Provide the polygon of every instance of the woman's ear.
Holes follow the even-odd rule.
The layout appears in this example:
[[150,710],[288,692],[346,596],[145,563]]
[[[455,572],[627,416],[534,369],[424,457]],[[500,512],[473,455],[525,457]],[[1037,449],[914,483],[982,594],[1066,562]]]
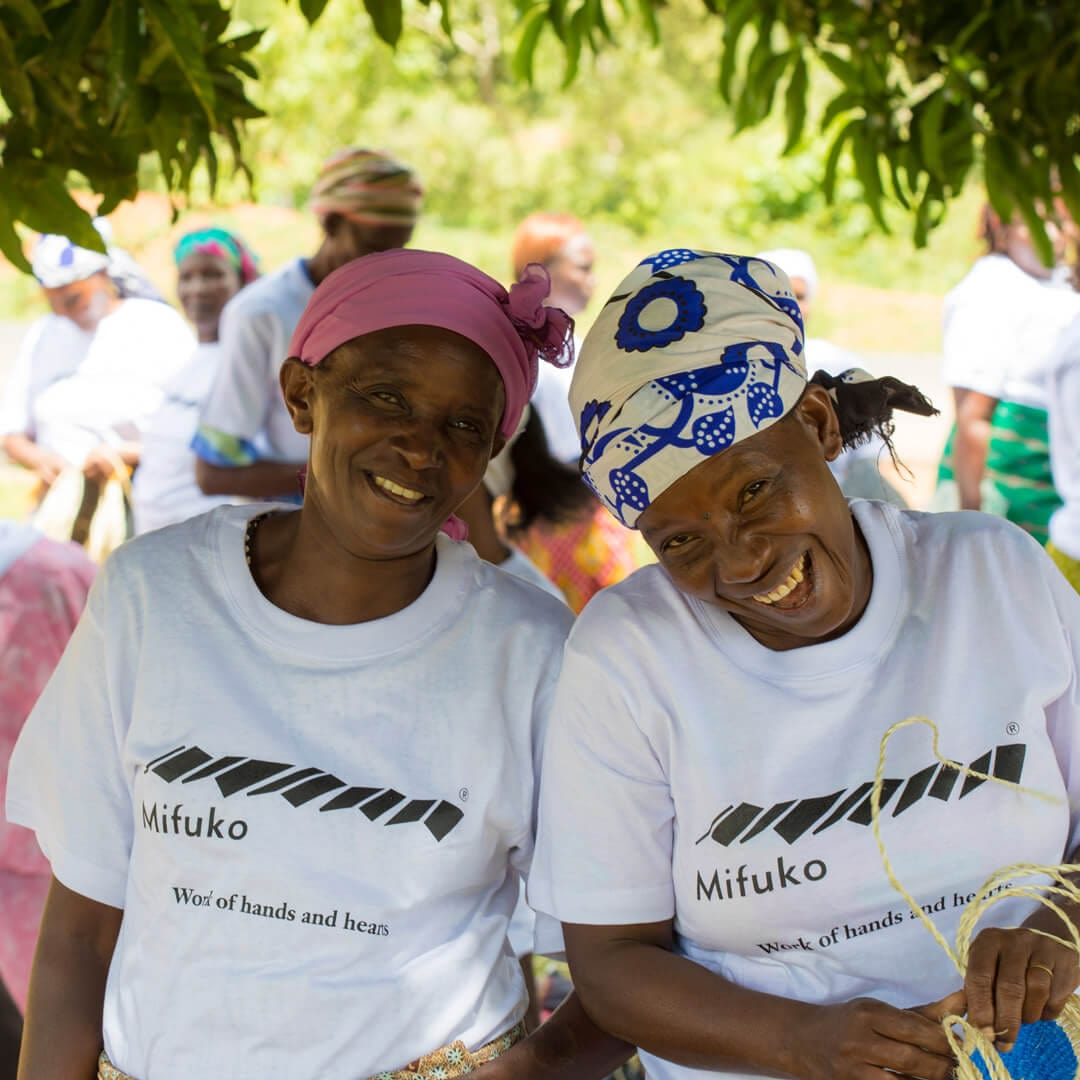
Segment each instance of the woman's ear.
[[843,450],[843,440],[837,415],[831,396],[826,388],[815,383],[809,383],[796,408],[808,432],[821,446],[825,460],[830,462],[836,459]]
[[313,406],[315,374],[313,368],[294,357],[290,357],[283,363],[279,373],[279,380],[286,406],[290,414],[294,427],[298,433],[310,435],[313,430]]

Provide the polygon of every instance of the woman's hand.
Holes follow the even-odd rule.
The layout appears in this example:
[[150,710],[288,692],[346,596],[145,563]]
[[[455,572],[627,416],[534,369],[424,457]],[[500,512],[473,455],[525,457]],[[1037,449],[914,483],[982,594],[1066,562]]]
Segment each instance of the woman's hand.
[[82,469],[83,474],[87,479],[102,485],[108,481],[115,471],[117,456],[106,446],[102,445],[91,450],[85,458]]
[[963,991],[958,991],[938,1002],[913,1009],[899,1009],[872,998],[859,998],[839,1005],[809,1007],[790,1033],[790,1056],[793,1074],[804,1080],[889,1080],[890,1074],[929,1080],[951,1080],[956,1063],[941,1024],[942,1018],[953,1013],[961,1014],[964,1006]]
[[999,929],[989,927],[977,936],[971,946],[965,981],[969,1022],[995,1040],[999,1050],[1008,1051],[1014,1043],[1020,1025],[1058,1017],[1068,997],[1080,986],[1080,958],[1071,947],[1026,928]]

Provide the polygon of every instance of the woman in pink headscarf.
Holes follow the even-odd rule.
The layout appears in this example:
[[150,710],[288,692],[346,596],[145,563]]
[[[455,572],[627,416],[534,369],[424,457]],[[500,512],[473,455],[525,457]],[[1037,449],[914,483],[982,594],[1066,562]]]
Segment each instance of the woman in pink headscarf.
[[[35,829],[54,872],[28,1010],[24,1053],[26,1077],[165,1078],[214,1074],[240,1080],[286,1075],[313,1080],[431,1076],[601,1077],[629,1048],[597,1032],[574,1000],[534,1035],[524,1032],[525,988],[506,931],[532,851],[539,753],[546,713],[571,615],[556,599],[487,565],[463,542],[453,511],[480,482],[490,457],[515,428],[536,381],[538,360],[561,357],[572,323],[561,311],[543,307],[547,275],[538,267],[510,290],[449,255],[400,250],[364,257],[331,274],[313,294],[280,372],[283,397],[298,431],[311,437],[302,507],[227,507],[127,543],[107,564],[67,654],[15,749],[8,791],[8,816]],[[541,921],[537,948],[560,948]]]

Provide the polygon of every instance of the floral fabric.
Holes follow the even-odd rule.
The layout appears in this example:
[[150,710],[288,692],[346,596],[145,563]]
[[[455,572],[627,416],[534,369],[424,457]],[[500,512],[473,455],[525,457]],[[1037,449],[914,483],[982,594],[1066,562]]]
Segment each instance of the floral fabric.
[[[449,1080],[466,1075],[482,1065],[494,1060],[511,1048],[525,1036],[524,1023],[519,1023],[503,1035],[474,1051],[470,1051],[459,1041],[425,1056],[399,1070],[380,1072],[370,1080]],[[115,1068],[103,1051],[99,1059],[98,1070],[98,1080],[133,1080],[133,1078]]]
[[654,561],[655,557],[639,534],[625,529],[600,506],[596,506],[583,517],[572,522],[556,525],[537,523],[524,533],[514,536],[514,543],[559,589],[575,614],[581,611],[592,596],[601,589],[622,580],[638,568]]
[[[81,613],[96,567],[79,546],[39,538],[0,575],[0,808],[5,804],[8,762],[19,732],[61,655]],[[0,815],[0,976],[20,1009],[24,1009],[32,959],[51,870],[31,831],[10,824]]]

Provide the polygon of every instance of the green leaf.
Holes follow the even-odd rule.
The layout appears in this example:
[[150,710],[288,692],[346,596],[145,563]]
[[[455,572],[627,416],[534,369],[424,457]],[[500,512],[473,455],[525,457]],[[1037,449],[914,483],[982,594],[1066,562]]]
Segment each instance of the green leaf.
[[920,249],[926,246],[930,230],[932,226],[930,215],[932,204],[932,192],[934,185],[932,181],[928,181],[926,189],[919,199],[915,217],[914,236],[915,247]]
[[313,25],[319,18],[327,5],[328,0],[300,0],[300,7],[301,11],[309,25]]
[[31,33],[43,36],[47,38],[51,36],[46,22],[32,0],[3,0],[3,7],[13,11]]
[[867,129],[865,120],[862,126],[853,133],[852,142],[852,150],[857,176],[863,188],[869,208],[882,231],[888,235],[891,231],[884,217],[882,209],[883,190],[879,166],[877,148],[872,139],[872,132]]
[[721,63],[718,80],[718,90],[726,102],[731,102],[731,84],[735,71],[737,60],[739,39],[757,9],[757,0],[735,0],[727,9],[725,16]]
[[22,244],[14,226],[15,219],[12,212],[14,208],[9,204],[7,199],[0,199],[0,251],[8,261],[20,270],[28,274],[32,272],[30,264],[23,251]]
[[819,58],[836,78],[847,88],[853,89],[857,88],[864,93],[866,92],[865,82],[862,71],[851,62],[832,52],[821,50],[819,54]]
[[533,79],[533,68],[535,52],[540,35],[546,24],[548,8],[547,4],[541,3],[528,10],[522,19],[519,39],[511,63],[512,70],[516,77],[532,85]]
[[896,161],[895,157],[887,155],[886,157],[893,194],[896,199],[906,211],[911,209],[911,204],[903,185],[900,175],[898,162]]
[[137,0],[114,0],[110,15],[111,52],[114,62],[110,75],[109,105],[110,113],[114,116],[135,88],[139,69],[141,49],[140,28],[140,14]]
[[37,108],[33,88],[24,67],[17,59],[14,43],[1,22],[0,25],[0,87],[7,102],[14,112],[30,127],[37,123]]
[[1030,197],[1020,197],[1017,201],[1019,211],[1028,229],[1031,241],[1044,266],[1053,267],[1055,260],[1053,245],[1048,234],[1046,223]]
[[861,123],[861,120],[853,119],[844,126],[834,140],[829,150],[826,160],[822,185],[823,191],[827,202],[831,204],[834,199],[836,179],[840,157],[847,141]]
[[1074,221],[1080,222],[1080,161],[1066,152],[1060,156],[1058,169],[1061,194],[1068,210]]
[[21,222],[37,232],[62,234],[78,245],[93,250],[104,251],[104,243],[92,224],[90,215],[75,203],[58,173],[35,167],[33,163],[25,163],[22,168],[16,167],[5,169],[12,194],[19,204]]
[[656,14],[656,10],[654,0],[638,0],[639,5],[639,9],[653,45],[659,45],[661,38],[660,29]]
[[403,28],[401,0],[364,0],[365,7],[371,18],[377,34],[383,41],[393,46],[398,42]]
[[948,104],[944,89],[939,89],[922,102],[916,112],[917,119],[912,121],[917,125],[919,145],[924,166],[936,178],[943,179],[945,171],[942,146],[942,124]]
[[213,121],[216,114],[214,92],[202,52],[202,33],[191,8],[185,0],[140,0],[147,15],[152,21],[157,32],[168,48],[207,118]]
[[984,181],[991,207],[1002,221],[1010,221],[1013,214],[1014,202],[1010,170],[1006,161],[1006,156],[1010,151],[1002,145],[1000,137],[993,135],[987,135],[984,144]]
[[820,126],[821,132],[826,132],[838,116],[862,105],[863,95],[853,90],[843,90],[830,101],[823,114]]
[[807,106],[808,72],[805,57],[800,51],[793,67],[788,83],[785,95],[786,139],[781,155],[787,155],[795,149],[801,139],[805,125]]
[[73,14],[64,25],[62,32],[56,35],[57,47],[54,62],[58,70],[80,66],[85,51],[105,20],[109,5],[109,0],[80,0],[71,6]]
[[586,8],[583,4],[573,14],[566,25],[565,30],[566,66],[562,85],[564,89],[570,86],[576,77],[578,72],[583,39],[590,27],[589,16]]

